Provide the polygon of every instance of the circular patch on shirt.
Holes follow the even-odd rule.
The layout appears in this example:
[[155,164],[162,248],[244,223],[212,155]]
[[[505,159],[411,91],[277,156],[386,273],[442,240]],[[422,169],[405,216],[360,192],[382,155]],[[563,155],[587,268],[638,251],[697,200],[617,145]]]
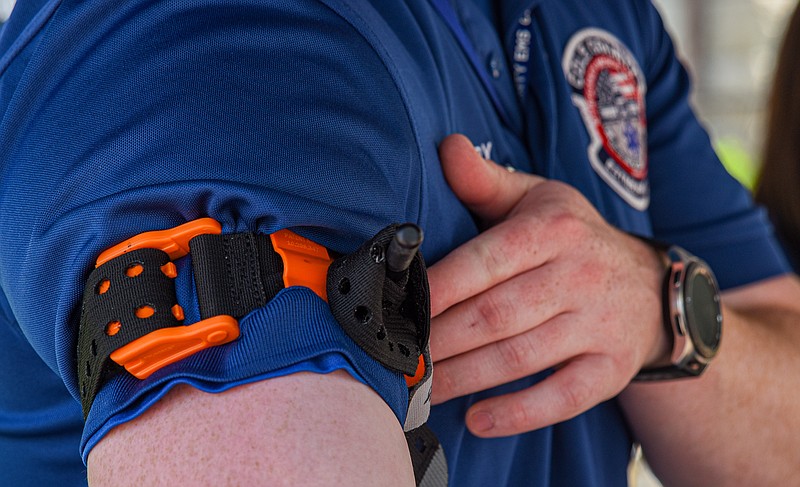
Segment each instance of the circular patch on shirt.
[[590,143],[587,149],[589,160],[593,168],[606,183],[629,204],[639,210],[645,210],[649,203],[649,196],[645,97],[646,87],[641,69],[630,50],[614,36],[608,32],[597,28],[586,28],[574,34],[566,46],[562,62],[565,77],[572,89],[572,100],[580,112],[590,138]]

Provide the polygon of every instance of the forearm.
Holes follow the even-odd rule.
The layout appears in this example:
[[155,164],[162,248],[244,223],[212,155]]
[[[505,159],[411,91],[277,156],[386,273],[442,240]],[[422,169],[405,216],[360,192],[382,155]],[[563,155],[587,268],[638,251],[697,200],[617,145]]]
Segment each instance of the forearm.
[[800,370],[800,303],[796,298],[800,292],[800,285],[795,277],[782,277],[757,287],[757,293],[735,291],[725,296],[723,344],[716,360],[701,378],[658,383],[631,384],[619,398],[635,434],[654,470],[666,485],[784,485],[796,475],[797,455],[800,447],[800,387],[800,375],[788,371]]
[[140,417],[113,430],[95,447],[88,459],[89,477],[91,486],[159,485],[414,485],[413,473],[402,429],[390,409],[376,394],[344,372],[336,372],[326,375],[300,373],[238,387],[219,394],[208,394],[186,386],[177,387]]

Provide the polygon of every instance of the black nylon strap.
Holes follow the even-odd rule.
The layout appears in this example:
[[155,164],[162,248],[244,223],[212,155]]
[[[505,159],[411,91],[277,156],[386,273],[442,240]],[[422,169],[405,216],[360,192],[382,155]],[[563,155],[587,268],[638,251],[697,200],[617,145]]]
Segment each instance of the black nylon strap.
[[[169,262],[169,257],[165,252],[155,249],[142,249],[130,252],[112,260],[95,269],[90,275],[84,292],[77,352],[79,383],[83,413],[85,418],[100,387],[109,377],[124,370],[119,366],[108,357],[115,350],[157,329],[180,325],[179,321],[172,315],[171,308],[177,303],[173,281],[161,271],[161,266]],[[147,318],[136,317],[136,309],[143,306],[152,307],[153,315]],[[141,267],[139,275],[130,276],[135,273],[128,270],[137,266]],[[109,335],[108,331],[113,331],[118,327],[113,323],[118,323],[119,327],[115,334]]]
[[218,315],[228,315],[239,318],[270,301],[283,287],[283,263],[280,257],[273,249],[269,236],[250,233],[221,235],[200,235],[190,240],[190,247],[201,315],[203,319]]

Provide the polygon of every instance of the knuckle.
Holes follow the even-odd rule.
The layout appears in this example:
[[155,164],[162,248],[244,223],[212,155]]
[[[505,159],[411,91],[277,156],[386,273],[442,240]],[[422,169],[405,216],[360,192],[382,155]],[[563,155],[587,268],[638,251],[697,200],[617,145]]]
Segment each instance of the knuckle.
[[584,199],[583,195],[576,188],[569,184],[556,180],[548,180],[549,190],[557,197],[562,200],[564,200],[568,203],[575,203]]
[[555,179],[548,179],[539,184],[539,191],[545,194],[551,195],[557,195],[564,191],[568,186]]
[[505,271],[510,265],[509,254],[503,251],[495,246],[486,244],[481,244],[476,249],[479,264],[483,273],[489,276],[492,281],[498,280],[503,275]]
[[547,226],[548,230],[560,236],[578,239],[586,238],[593,232],[589,223],[592,219],[591,207],[582,195],[574,188],[558,181],[548,181],[546,191],[544,204],[548,207],[547,218]]
[[565,238],[575,242],[585,242],[590,235],[589,227],[585,223],[579,216],[567,210],[562,210],[554,214],[551,224],[553,231]]
[[480,320],[481,327],[488,337],[504,337],[508,331],[512,311],[506,298],[498,295],[500,293],[484,293],[479,299],[476,305],[477,318]]
[[573,187],[561,181],[551,179],[541,184],[540,188],[541,192],[550,202],[559,206],[569,206],[569,203],[574,203],[579,196],[580,193]]
[[500,341],[496,343],[500,358],[502,367],[507,374],[515,377],[527,374],[528,365],[533,357],[534,353],[527,340],[526,340],[523,335]]
[[437,395],[447,398],[453,397],[454,389],[454,381],[452,376],[445,369],[441,367],[439,368],[435,368],[435,374],[433,374],[434,385],[433,386],[436,390]]
[[531,419],[530,413],[523,402],[519,401],[513,401],[508,405],[507,414],[508,422],[512,430],[517,431],[526,431],[530,429]]
[[532,239],[536,236],[534,232],[536,229],[535,221],[528,215],[522,214],[515,217],[514,225],[511,225],[505,228],[503,242],[504,247],[503,249],[505,254],[513,255],[515,250],[524,249],[528,247]]
[[560,393],[565,411],[571,415],[576,415],[581,411],[588,408],[589,403],[595,395],[593,382],[581,379],[575,379],[565,383],[561,388]]

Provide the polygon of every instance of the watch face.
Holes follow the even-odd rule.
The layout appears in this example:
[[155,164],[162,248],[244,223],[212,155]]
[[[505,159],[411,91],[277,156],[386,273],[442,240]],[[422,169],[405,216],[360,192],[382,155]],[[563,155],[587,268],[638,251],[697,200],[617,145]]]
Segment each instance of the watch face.
[[688,331],[698,353],[706,358],[711,358],[716,354],[720,341],[722,320],[718,289],[714,278],[706,268],[696,263],[688,267],[685,285],[684,305]]

